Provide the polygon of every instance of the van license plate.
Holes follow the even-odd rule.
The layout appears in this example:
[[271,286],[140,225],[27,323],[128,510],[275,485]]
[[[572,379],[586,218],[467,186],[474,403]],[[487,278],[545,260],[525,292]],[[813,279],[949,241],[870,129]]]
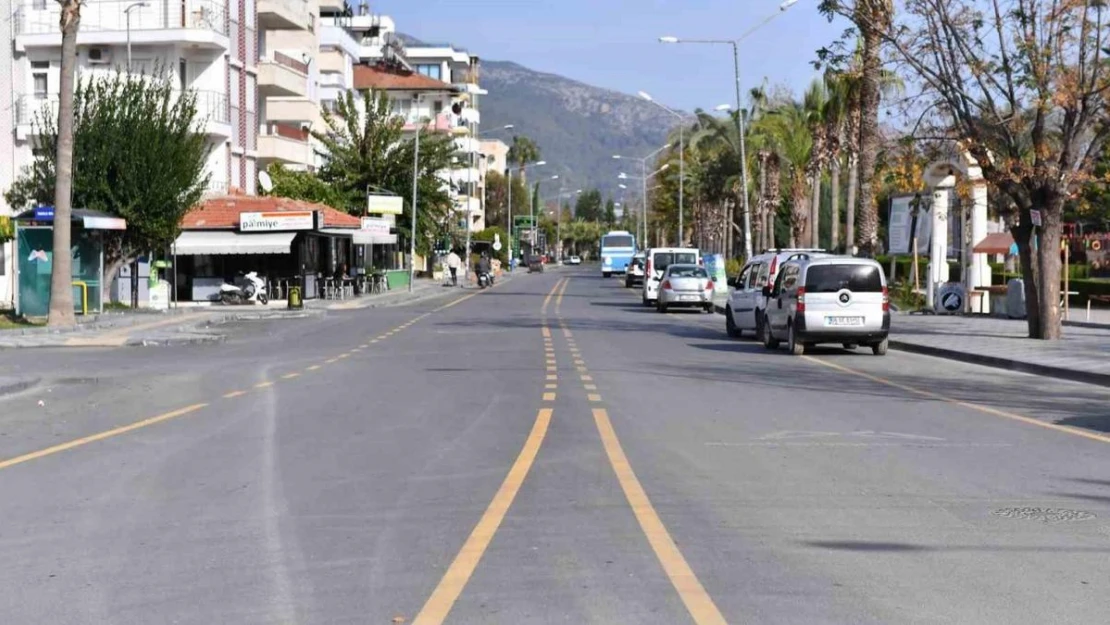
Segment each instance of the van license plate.
[[826,326],[862,326],[864,323],[864,318],[856,316],[828,316],[825,318]]
[[680,295],[679,298],[680,301],[689,302],[693,302],[700,301],[700,297],[696,295]]

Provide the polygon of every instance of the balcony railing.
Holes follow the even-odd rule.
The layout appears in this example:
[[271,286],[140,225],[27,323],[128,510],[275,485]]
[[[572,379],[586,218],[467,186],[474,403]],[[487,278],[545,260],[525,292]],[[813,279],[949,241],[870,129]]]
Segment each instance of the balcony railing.
[[[226,36],[228,32],[228,17],[225,3],[214,0],[150,0],[148,7],[139,6],[131,10],[130,27],[133,34],[137,31],[171,29],[192,29],[207,30]],[[19,0],[15,11],[16,35],[59,34],[59,4],[52,0]],[[126,8],[134,4],[134,0],[89,0],[82,4],[81,13],[80,32],[126,31],[127,27]]]
[[267,124],[266,136],[276,136],[303,142],[307,142],[309,138],[309,131],[298,126],[294,125],[277,122],[272,122]]
[[272,59],[277,63],[306,75],[308,74],[308,64],[297,60],[290,56],[279,51],[272,51]]
[[197,117],[210,123],[229,123],[229,101],[228,94],[215,91],[199,90],[195,92]]
[[[15,112],[15,120],[17,125],[29,125],[40,121],[40,115],[44,114],[49,116],[56,121],[58,110],[58,98],[57,94],[45,95],[22,94],[16,97]],[[195,91],[197,120],[215,123],[229,123],[229,102],[227,93],[213,91],[200,90]]]

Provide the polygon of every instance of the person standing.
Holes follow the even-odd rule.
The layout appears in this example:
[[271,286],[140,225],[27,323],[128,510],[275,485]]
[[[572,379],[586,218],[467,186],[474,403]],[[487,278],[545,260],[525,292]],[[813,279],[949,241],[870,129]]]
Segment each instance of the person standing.
[[450,273],[452,285],[457,287],[457,274],[458,270],[461,265],[461,259],[453,249],[447,257],[446,263]]

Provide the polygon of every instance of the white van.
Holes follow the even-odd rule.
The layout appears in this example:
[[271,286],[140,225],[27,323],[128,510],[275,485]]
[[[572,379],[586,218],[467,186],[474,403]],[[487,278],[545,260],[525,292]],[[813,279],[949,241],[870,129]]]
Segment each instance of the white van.
[[783,265],[773,286],[764,287],[764,293],[768,299],[762,327],[763,341],[767,349],[776,349],[784,339],[793,355],[802,355],[808,347],[818,343],[840,343],[849,349],[861,344],[870,346],[875,355],[886,355],[890,325],[889,299],[885,275],[880,264],[870,259],[834,256],[807,260],[791,261]]
[[833,256],[827,250],[812,248],[795,248],[767,250],[760,254],[753,256],[745,265],[738,276],[728,278],[729,296],[725,311],[726,332],[730,337],[739,338],[746,330],[757,336],[761,335],[760,327],[766,305],[766,300],[763,295],[763,287],[773,284],[777,276],[779,268],[788,261]]
[[700,249],[694,248],[665,247],[667,248],[654,248],[646,250],[645,264],[642,295],[643,306],[654,306],[658,298],[659,285],[666,268],[672,264],[701,264]]

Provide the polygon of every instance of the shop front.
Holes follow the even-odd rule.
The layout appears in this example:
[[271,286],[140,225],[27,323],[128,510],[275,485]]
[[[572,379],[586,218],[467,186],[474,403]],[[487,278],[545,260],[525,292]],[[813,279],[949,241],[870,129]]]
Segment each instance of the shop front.
[[292,287],[298,287],[305,299],[319,297],[324,280],[354,266],[353,235],[360,227],[359,219],[323,205],[284,198],[229,196],[209,200],[187,215],[183,223],[183,231],[170,250],[176,257],[178,300],[199,302],[218,300],[220,286],[252,271],[262,278],[272,299],[285,299]]

